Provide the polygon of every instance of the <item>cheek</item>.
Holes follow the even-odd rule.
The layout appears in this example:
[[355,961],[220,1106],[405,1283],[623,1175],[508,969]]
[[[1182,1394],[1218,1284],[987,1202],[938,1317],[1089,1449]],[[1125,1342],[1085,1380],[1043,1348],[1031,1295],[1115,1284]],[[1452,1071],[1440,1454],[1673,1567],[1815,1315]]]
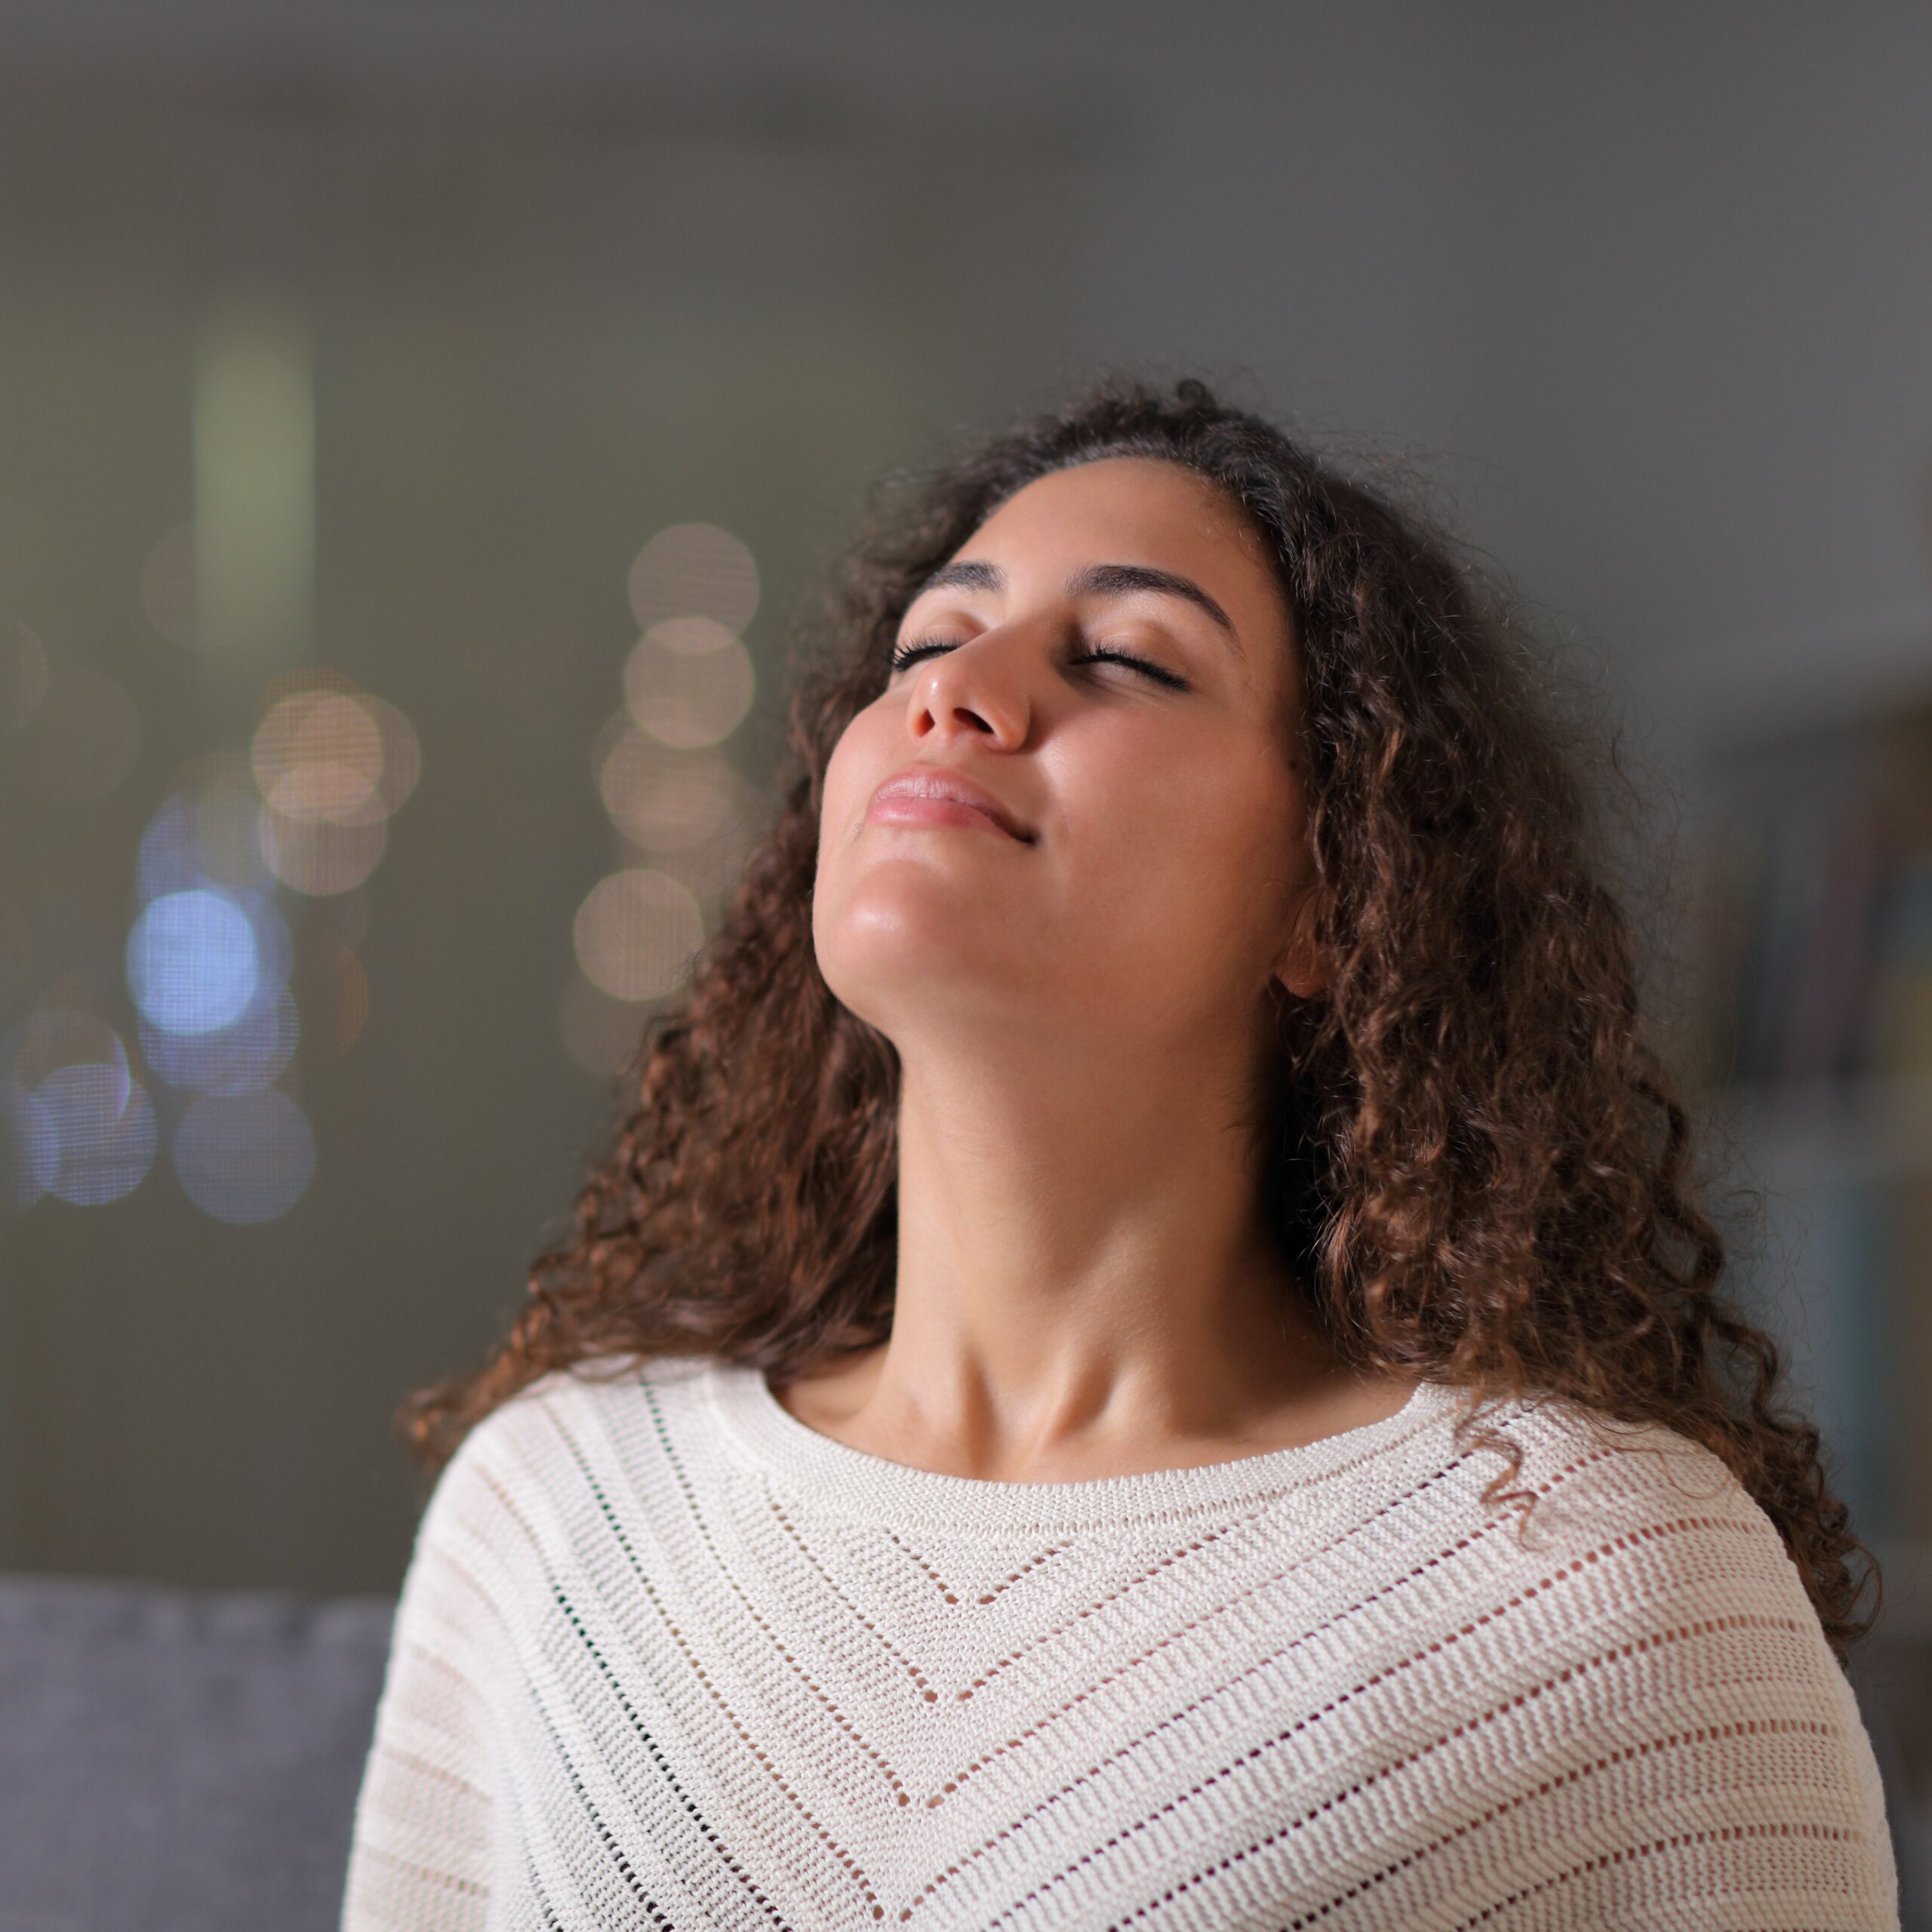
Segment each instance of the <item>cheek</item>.
[[1204,734],[1203,743],[1178,746],[1170,734],[1158,748],[1143,746],[1091,774],[1080,844],[1090,891],[1083,893],[1103,928],[1134,934],[1140,944],[1188,948],[1234,940],[1252,928],[1263,938],[1283,899],[1280,882],[1291,878],[1299,801],[1284,767],[1264,748],[1220,734]]
[[1283,852],[1294,829],[1297,797],[1284,767],[1266,746],[1253,743],[1246,734],[1209,732],[1180,743],[1171,731],[1157,740],[1111,748],[1105,771],[1096,771],[1092,790],[1102,803],[1096,817],[1146,862],[1161,870],[1199,871],[1211,877],[1236,867],[1251,879],[1257,866]]
[[849,835],[863,807],[870,788],[882,780],[890,768],[880,761],[885,754],[881,737],[886,725],[881,706],[876,704],[856,715],[836,743],[828,759],[824,783],[820,832],[820,851]]

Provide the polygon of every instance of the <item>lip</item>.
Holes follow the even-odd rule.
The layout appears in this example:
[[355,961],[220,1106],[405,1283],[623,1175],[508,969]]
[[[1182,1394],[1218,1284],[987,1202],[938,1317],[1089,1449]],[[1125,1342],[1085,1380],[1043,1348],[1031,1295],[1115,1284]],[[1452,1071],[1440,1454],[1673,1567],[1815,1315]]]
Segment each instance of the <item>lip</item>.
[[948,806],[966,808],[1023,844],[1033,842],[1033,837],[992,793],[957,770],[915,764],[891,776],[876,789],[869,805],[866,818],[938,824],[970,823],[943,809]]

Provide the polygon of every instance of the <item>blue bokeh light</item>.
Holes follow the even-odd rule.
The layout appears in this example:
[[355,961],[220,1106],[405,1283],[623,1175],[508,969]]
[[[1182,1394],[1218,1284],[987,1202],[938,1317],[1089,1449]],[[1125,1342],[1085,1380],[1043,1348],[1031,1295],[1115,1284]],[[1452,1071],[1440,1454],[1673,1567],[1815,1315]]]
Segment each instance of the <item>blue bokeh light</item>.
[[39,1082],[32,1095],[38,1118],[54,1140],[54,1165],[46,1191],[78,1206],[98,1205],[121,1198],[137,1186],[148,1171],[156,1152],[157,1134],[152,1106],[143,1088],[128,1080],[125,1069],[105,1062],[78,1061],[56,1069]]
[[248,1009],[263,977],[255,923],[234,897],[206,887],[163,894],[144,909],[129,934],[125,956],[129,986],[137,1006],[154,1026],[168,1032],[193,1035],[230,1026]]
[[211,1217],[226,1223],[245,1225],[269,1220],[287,1211],[303,1193],[314,1171],[315,1149],[312,1130],[299,1105],[278,1090],[198,1098],[189,1106],[175,1130],[171,1153],[177,1177],[187,1198]]
[[195,808],[192,799],[179,796],[168,800],[155,813],[143,835],[136,863],[135,884],[137,896],[144,904],[171,892],[193,888],[204,878],[197,860]]
[[220,1094],[238,1094],[269,1087],[282,1072],[294,1055],[300,1038],[300,1018],[295,1000],[286,986],[271,980],[260,986],[248,1007],[229,1026],[198,1034],[173,1033],[143,1019],[139,1035],[143,1057],[151,1072],[174,1088]]
[[[143,905],[166,894],[205,884],[231,891],[240,888],[272,889],[273,879],[251,830],[259,802],[244,795],[219,793],[206,798],[179,792],[164,801],[151,818],[141,839],[135,869],[135,894]],[[246,839],[239,835],[245,817],[250,830]]]

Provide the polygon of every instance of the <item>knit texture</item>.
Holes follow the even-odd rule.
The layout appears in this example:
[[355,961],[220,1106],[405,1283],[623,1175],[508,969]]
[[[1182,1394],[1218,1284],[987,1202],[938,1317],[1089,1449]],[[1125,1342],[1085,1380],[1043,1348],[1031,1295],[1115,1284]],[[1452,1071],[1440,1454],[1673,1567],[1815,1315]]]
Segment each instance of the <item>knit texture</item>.
[[1398,1415],[1312,1444],[1206,1466],[1068,1483],[989,1482],[907,1467],[842,1444],[791,1417],[755,1370],[688,1357],[551,1374],[485,1419],[441,1474],[417,1533],[354,1823],[343,1932],[583,1932],[612,1927],[1182,1932],[1624,1929],[1895,1928],[1897,1890],[1875,1758],[1851,1694],[1772,1524],[1716,1459],[1669,1430],[1604,1426],[1564,1403],[1515,1404],[1494,1418],[1522,1451],[1531,1515],[1481,1498],[1501,1458],[1455,1441],[1457,1392],[1424,1383]]

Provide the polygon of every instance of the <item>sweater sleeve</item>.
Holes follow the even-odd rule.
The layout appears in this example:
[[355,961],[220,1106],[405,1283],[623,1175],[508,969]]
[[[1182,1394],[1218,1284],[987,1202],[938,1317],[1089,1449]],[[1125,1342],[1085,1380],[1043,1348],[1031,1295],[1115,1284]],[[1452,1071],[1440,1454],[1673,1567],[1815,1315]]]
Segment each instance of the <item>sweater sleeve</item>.
[[400,1595],[371,1744],[355,1809],[340,1932],[479,1932],[488,1920],[494,1780],[487,1653],[497,1614],[478,1577],[488,1573],[481,1534],[493,1494],[477,1468],[474,1434],[444,1470],[423,1512]]

